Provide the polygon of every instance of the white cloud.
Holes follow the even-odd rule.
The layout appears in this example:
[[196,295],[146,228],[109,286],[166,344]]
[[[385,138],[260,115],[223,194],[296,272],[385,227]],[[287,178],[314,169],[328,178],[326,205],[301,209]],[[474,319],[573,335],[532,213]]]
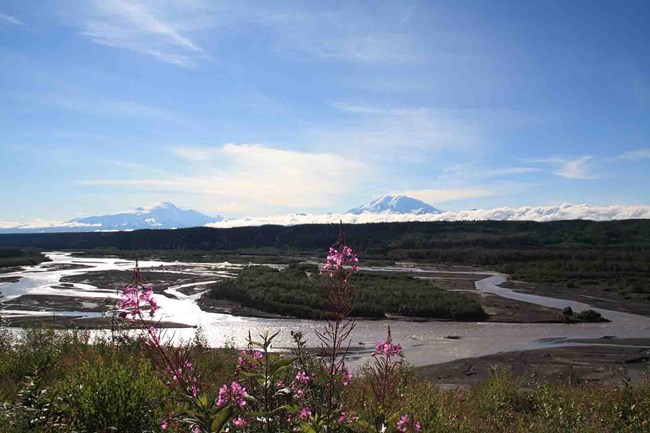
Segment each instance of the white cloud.
[[188,161],[193,162],[208,162],[213,160],[220,153],[221,149],[217,148],[193,147],[176,147],[171,150],[176,154],[176,155]]
[[650,206],[646,205],[632,206],[621,205],[603,206],[594,206],[586,204],[563,204],[554,206],[529,206],[518,208],[510,208],[506,207],[486,210],[471,210],[455,212],[444,212],[440,214],[387,214],[389,213],[356,215],[350,214],[332,214],[318,215],[300,214],[282,215],[267,217],[251,217],[227,220],[207,225],[211,227],[224,228],[246,226],[257,226],[270,224],[281,225],[320,224],[337,224],[341,221],[346,224],[353,224],[391,222],[403,222],[420,221],[424,222],[441,221],[475,221],[479,220],[528,221],[547,221],[580,219],[600,221],[628,219],[650,219]]
[[204,50],[200,47],[181,31],[180,26],[170,18],[162,18],[162,11],[156,9],[150,4],[132,2],[124,0],[96,0],[90,16],[85,18],[81,24],[82,30],[81,34],[88,37],[97,44],[128,50],[154,57],[164,62],[185,67],[193,66],[197,57],[205,55]]
[[458,164],[452,165],[444,169],[440,181],[459,183],[476,182],[478,181],[483,182],[488,179],[508,177],[533,173],[541,171],[541,169],[537,167],[519,166],[503,167],[485,168],[486,164],[478,161],[471,161]]
[[637,161],[642,159],[646,159],[650,158],[650,147],[645,149],[640,149],[632,151],[626,152],[615,157],[615,159],[620,160]]
[[134,101],[114,99],[81,97],[52,95],[46,97],[42,95],[36,98],[40,102],[50,105],[54,105],[66,109],[102,117],[111,116],[109,117],[132,118],[154,120],[177,123],[187,123],[187,119],[178,114],[155,106],[143,104]]
[[257,25],[270,29],[276,36],[272,46],[276,51],[293,53],[306,54],[319,59],[370,64],[397,63],[422,60],[425,56],[418,48],[412,36],[412,29],[404,25],[412,6],[400,2],[384,4],[390,11],[385,10],[383,14],[375,14],[373,8],[358,8],[349,3],[336,7],[321,7],[310,4],[305,8],[293,2],[289,8],[278,9],[277,3],[268,3],[274,7],[266,8],[261,2],[253,11],[249,11],[248,18]]
[[590,174],[591,165],[593,158],[592,156],[583,156],[574,158],[555,157],[529,160],[530,163],[543,163],[550,164],[555,167],[553,174],[570,179],[593,179],[596,177]]
[[323,130],[313,138],[317,141],[329,143],[342,143],[368,149],[368,154],[376,154],[378,150],[391,149],[396,150],[395,154],[389,154],[389,160],[395,157],[421,160],[425,151],[449,150],[458,151],[476,147],[482,143],[481,133],[476,126],[449,112],[422,107],[402,107],[390,108],[374,105],[344,102],[334,102],[330,104],[338,111],[349,115],[349,122],[342,122],[342,126],[335,130]]
[[476,187],[472,188],[433,189],[427,189],[403,191],[392,193],[389,195],[402,195],[415,198],[431,204],[435,204],[447,202],[467,199],[500,195],[501,193],[497,190],[485,187]]
[[312,153],[284,150],[251,144],[227,144],[220,147],[203,148],[181,147],[174,148],[172,152],[188,161],[187,171],[195,169],[191,163],[201,163],[200,170],[191,175],[169,175],[162,177],[153,177],[129,179],[91,180],[80,182],[86,185],[110,185],[150,190],[178,192],[203,195],[207,199],[219,202],[238,203],[248,212],[280,207],[291,208],[320,208],[329,207],[356,186],[370,169],[366,164],[331,153]]
[[592,158],[590,156],[586,156],[576,159],[563,161],[558,169],[555,173],[566,178],[571,179],[591,179],[594,177],[588,174],[589,168],[589,164]]
[[13,16],[1,13],[0,14],[0,21],[1,21],[14,25],[15,25],[21,26],[25,24],[20,20],[17,18]]
[[411,61],[415,59],[417,55],[412,51],[410,41],[404,35],[396,34],[385,34],[378,33],[370,35],[356,35],[344,37],[316,39],[316,43],[300,45],[301,49],[320,57],[348,61],[367,63],[389,62],[393,63]]
[[35,220],[26,222],[6,221],[0,221],[0,230],[10,231],[13,229],[26,230],[33,229],[56,228],[86,229],[91,232],[95,228],[101,227],[101,224],[89,224],[73,222],[50,221],[46,220],[37,219]]

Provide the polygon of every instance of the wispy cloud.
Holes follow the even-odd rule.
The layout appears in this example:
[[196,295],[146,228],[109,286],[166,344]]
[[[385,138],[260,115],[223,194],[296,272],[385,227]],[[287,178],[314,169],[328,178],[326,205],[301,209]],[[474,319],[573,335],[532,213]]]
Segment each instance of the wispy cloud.
[[25,97],[28,99],[36,100],[37,102],[87,114],[104,117],[130,118],[171,122],[179,124],[184,124],[188,122],[188,119],[177,113],[158,107],[128,100],[82,97],[67,95],[41,95],[34,97],[30,95]]
[[384,34],[379,33],[371,35],[359,35],[335,38],[317,39],[315,43],[301,45],[301,49],[322,58],[365,63],[377,63],[384,62],[397,63],[411,61],[417,58],[415,54],[411,49],[408,37],[398,34]]
[[364,163],[350,160],[332,153],[313,153],[283,150],[255,144],[227,144],[219,147],[178,147],[173,149],[173,153],[187,162],[209,164],[208,170],[204,165],[196,174],[143,177],[127,179],[102,179],[82,181],[84,185],[106,185],[148,190],[179,192],[190,194],[200,194],[213,201],[238,202],[245,211],[262,212],[266,209],[281,208],[300,209],[329,207],[358,184],[370,168]]
[[88,37],[97,44],[124,49],[154,57],[163,62],[185,67],[192,67],[195,63],[197,57],[206,55],[204,50],[189,37],[182,32],[179,25],[172,20],[163,18],[161,13],[149,5],[123,0],[98,0],[93,3],[94,7],[89,17],[83,18],[81,34]]
[[640,149],[623,153],[615,157],[616,160],[636,161],[650,158],[650,147],[645,149]]
[[554,157],[528,160],[528,162],[533,163],[550,164],[554,169],[553,173],[559,176],[569,179],[594,179],[597,177],[590,173],[591,167],[593,160],[593,156],[583,156],[572,158],[558,157]]
[[15,17],[7,14],[0,13],[0,22],[3,22],[11,24],[21,26],[25,24],[22,21]]
[[480,181],[488,179],[504,177],[510,177],[534,173],[541,171],[540,167],[522,166],[496,167],[492,168],[485,168],[485,163],[481,163],[477,161],[463,163],[452,165],[445,169],[442,176],[446,181],[466,181],[471,180],[476,181]]
[[424,53],[418,51],[410,28],[404,25],[410,18],[413,6],[402,2],[384,4],[390,11],[385,14],[376,14],[368,8],[359,9],[351,4],[336,9],[313,6],[302,8],[293,3],[291,8],[280,11],[276,8],[268,9],[260,8],[255,15],[258,24],[270,29],[276,36],[273,47],[276,51],[305,54],[318,59],[371,64],[398,63],[419,61],[424,57]]
[[321,131],[321,140],[327,140],[331,142],[352,143],[356,146],[362,146],[375,151],[387,148],[399,149],[399,153],[404,157],[409,155],[409,150],[416,150],[418,159],[422,159],[422,152],[444,149],[451,150],[466,150],[480,144],[482,140],[479,127],[451,113],[424,107],[392,107],[346,102],[332,102],[332,107],[349,117],[349,126],[343,126],[336,130]]
[[486,187],[467,187],[469,188],[427,189],[401,191],[393,193],[392,195],[404,195],[418,199],[428,203],[435,204],[484,197],[494,196],[503,194],[498,189]]
[[204,163],[213,161],[223,150],[220,148],[196,147],[175,147],[171,150],[175,155],[187,161],[192,162],[199,162]]
[[167,175],[170,174],[166,171],[144,164],[126,161],[113,160],[115,161],[107,161],[107,163],[113,166],[118,167],[124,169],[128,171],[135,171],[139,173],[150,173],[163,174]]

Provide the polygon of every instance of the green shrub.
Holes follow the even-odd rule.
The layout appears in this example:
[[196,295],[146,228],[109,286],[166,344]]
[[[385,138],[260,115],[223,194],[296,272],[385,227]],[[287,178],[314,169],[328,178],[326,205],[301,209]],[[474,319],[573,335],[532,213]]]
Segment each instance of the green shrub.
[[70,427],[79,432],[111,432],[134,433],[151,432],[159,430],[167,394],[167,390],[157,377],[149,362],[139,357],[126,358],[118,354],[105,358],[97,356],[83,362],[59,385],[60,409],[69,420]]

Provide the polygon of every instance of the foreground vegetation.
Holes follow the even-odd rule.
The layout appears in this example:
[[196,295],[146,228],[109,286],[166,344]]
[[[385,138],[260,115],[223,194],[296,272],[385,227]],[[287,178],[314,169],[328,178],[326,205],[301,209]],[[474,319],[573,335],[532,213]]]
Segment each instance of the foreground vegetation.
[[[46,432],[106,432],[117,431],[124,433],[161,432],[163,422],[171,412],[179,410],[172,393],[156,370],[156,364],[142,340],[120,334],[114,339],[109,338],[88,344],[88,334],[73,331],[58,333],[45,329],[31,329],[18,339],[3,333],[0,348],[0,431],[7,433]],[[575,383],[540,384],[525,387],[496,371],[494,377],[476,386],[454,390],[445,390],[418,378],[408,367],[399,371],[397,387],[396,411],[414,416],[426,433],[498,433],[647,432],[650,418],[650,382],[618,388]],[[202,381],[216,397],[220,385],[235,380],[238,351],[231,349],[211,350],[198,338],[188,344],[189,353],[202,377]],[[345,402],[350,412],[362,419],[371,419],[376,400],[370,388],[369,370],[356,374],[345,393]],[[180,425],[170,423],[166,432],[188,431]],[[297,374],[295,368],[286,375]]]
[[[328,277],[320,274],[317,265],[294,264],[281,271],[265,266],[249,266],[241,271],[236,279],[219,281],[206,296],[215,299],[224,299],[240,303],[248,307],[260,309],[267,312],[303,318],[320,319],[327,315],[327,297],[323,295],[327,289]],[[351,315],[361,317],[383,317],[387,314],[406,316],[458,320],[484,320],[487,316],[479,302],[456,292],[450,292],[436,288],[431,282],[403,275],[374,272],[359,272],[354,279],[354,296]]]

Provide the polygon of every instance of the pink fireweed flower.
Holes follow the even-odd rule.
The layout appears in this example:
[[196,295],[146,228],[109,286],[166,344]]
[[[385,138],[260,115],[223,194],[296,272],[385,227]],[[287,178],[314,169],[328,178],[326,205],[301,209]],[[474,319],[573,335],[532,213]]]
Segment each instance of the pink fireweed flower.
[[224,407],[228,402],[228,386],[224,384],[220,389],[219,392],[218,397],[215,403],[217,407]]
[[169,427],[169,423],[167,419],[164,419],[161,424],[161,429],[165,430]]
[[352,416],[345,411],[342,411],[339,416],[338,419],[338,423],[341,424],[347,424],[355,422],[360,418],[357,416]]
[[147,330],[147,337],[146,344],[148,344],[151,346],[156,347],[160,347],[162,343],[161,342],[160,334],[157,328],[150,326]]
[[142,314],[142,307],[148,307],[150,316],[152,317],[160,307],[159,306],[153,294],[153,289],[150,287],[144,287],[141,291],[137,285],[128,285],[122,289],[120,297],[120,317],[129,317],[133,318]]
[[342,384],[344,386],[348,386],[351,384],[352,380],[353,374],[351,370],[344,366],[342,370],[343,379]]
[[298,371],[298,372],[296,375],[296,379],[299,383],[303,384],[307,384],[310,380],[310,377],[303,371]]
[[392,337],[391,333],[390,326],[388,326],[387,331],[387,340],[378,342],[375,345],[375,350],[372,355],[374,357],[379,356],[383,356],[389,358],[396,356],[403,357],[403,350],[401,344],[392,344]]
[[248,421],[244,418],[240,417],[236,417],[238,418],[233,419],[232,424],[235,429],[241,430],[245,429],[248,424]]
[[258,350],[242,350],[238,358],[237,371],[251,371],[259,368],[261,366],[254,361],[263,361],[263,353]]
[[178,366],[168,366],[165,370],[165,374],[169,379],[165,385],[171,388],[178,385],[185,387],[185,390],[194,397],[198,397],[200,393],[200,380],[194,373],[194,368],[192,363],[186,359],[180,361]]
[[307,419],[312,416],[312,412],[310,408],[306,407],[302,407],[301,410],[298,415],[298,419],[303,420]]
[[352,248],[344,244],[338,246],[335,244],[329,248],[329,253],[326,260],[326,263],[321,271],[321,274],[328,274],[333,277],[335,275],[343,269],[345,265],[349,265],[354,273],[358,271],[358,263],[359,259],[352,249]]
[[397,423],[397,430],[402,433],[407,433],[409,432],[418,433],[421,431],[421,427],[420,423],[416,420],[411,421],[406,415],[402,415]]
[[241,409],[246,405],[246,398],[248,395],[246,389],[236,382],[232,382],[229,386],[224,384],[220,389],[218,397],[215,403],[218,407],[223,407],[230,402],[234,403],[237,406]]
[[381,356],[392,357],[396,356],[403,357],[403,350],[400,344],[393,344],[389,341],[382,342],[377,342],[375,345],[375,350],[371,356]]

